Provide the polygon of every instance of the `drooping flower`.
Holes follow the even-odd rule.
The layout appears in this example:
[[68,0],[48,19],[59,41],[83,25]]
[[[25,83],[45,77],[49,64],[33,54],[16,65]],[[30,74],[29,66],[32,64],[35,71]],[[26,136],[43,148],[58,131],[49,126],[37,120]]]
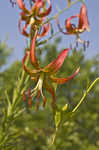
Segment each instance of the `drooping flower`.
[[[82,43],[87,42],[82,40],[81,40],[79,36],[79,34],[80,34],[87,30],[89,33],[90,30],[88,18],[87,9],[85,4],[82,4],[81,8],[80,9],[80,13],[76,15],[69,17],[65,22],[65,27],[67,31],[65,33],[60,26],[58,19],[57,20],[57,24],[60,31],[65,34],[70,35],[76,35],[78,41]],[[78,18],[78,26],[76,26],[76,25],[71,23],[72,19],[75,19],[73,18]]]
[[[73,16],[72,16],[66,20],[66,24],[67,34],[78,34],[83,32],[87,30],[89,32],[90,31],[89,24],[88,20],[87,9],[85,5],[86,4],[82,4],[80,11],[80,14]],[[73,18],[77,18],[78,16],[79,20],[77,28],[76,25],[72,24],[71,25],[71,21]]]
[[[63,84],[75,77],[78,73],[79,72],[79,68],[70,76],[66,78],[58,78],[57,79],[56,74],[60,69],[69,51],[69,49],[65,49],[61,52],[60,53],[58,57],[53,61],[49,64],[43,68],[40,67],[40,64],[39,64],[35,54],[35,44],[37,36],[37,32],[36,32],[33,38],[31,47],[30,52],[26,52],[26,54],[23,59],[23,66],[24,70],[28,73],[33,81],[36,82],[36,87],[32,90],[29,89],[28,94],[28,101],[31,107],[32,105],[31,99],[32,100],[37,94],[37,102],[36,107],[38,110],[39,106],[39,99],[41,95],[43,99],[43,107],[45,106],[47,99],[45,95],[43,93],[43,89],[44,89],[49,92],[52,96],[52,107],[54,110],[55,98],[55,92],[54,88],[53,83],[57,85],[58,84]],[[25,65],[24,63],[28,55],[29,57],[30,55],[30,59],[32,66],[33,64],[34,69],[32,70],[26,66]],[[25,92],[23,92],[24,100],[25,98]]]
[[[26,30],[29,25],[31,29],[35,31],[34,32],[38,29],[39,29],[44,22],[44,18],[50,14],[52,7],[50,0],[47,0],[47,1],[49,5],[49,6],[47,9],[46,6],[45,0],[39,0],[33,1],[34,3],[30,10],[27,9],[23,1],[21,0],[17,0],[17,3],[19,7],[22,11],[20,14],[21,17],[19,21],[19,31],[24,35],[28,37],[29,35]],[[46,27],[46,25],[44,25],[42,26],[44,31],[44,33],[46,29],[46,34],[47,34],[49,30],[48,29],[50,28]],[[22,30],[21,29],[21,24],[23,20],[25,23]],[[48,25],[49,27],[49,22]]]

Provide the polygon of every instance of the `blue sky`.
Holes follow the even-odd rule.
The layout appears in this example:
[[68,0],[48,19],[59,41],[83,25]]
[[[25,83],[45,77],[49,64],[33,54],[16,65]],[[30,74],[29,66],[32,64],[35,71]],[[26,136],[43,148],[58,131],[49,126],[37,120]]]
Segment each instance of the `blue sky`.
[[[20,16],[19,15],[20,11],[16,5],[15,8],[12,8],[10,2],[9,4],[9,0],[2,0],[0,4],[0,39],[1,41],[5,39],[5,38],[8,33],[8,38],[7,42],[10,47],[14,47],[15,48],[13,54],[11,58],[8,62],[10,65],[13,61],[18,60],[20,60],[23,56],[24,49],[27,43],[27,40],[19,33],[18,26],[18,20]],[[88,8],[88,14],[90,25],[90,32],[86,32],[81,35],[81,38],[90,41],[90,45],[89,47],[85,53],[85,55],[87,58],[92,57],[97,54],[99,53],[99,16],[98,18],[99,12],[99,0],[86,0],[87,10]],[[59,19],[62,27],[64,24],[65,19],[72,15],[79,13],[79,12],[81,4],[80,2],[75,5],[74,5],[67,11],[64,14],[60,15]],[[62,9],[67,6],[66,0],[53,0],[53,8],[52,15],[57,12],[55,5],[56,6],[60,9]],[[69,47],[70,43],[74,42],[75,38],[75,36],[68,36],[61,34],[59,35],[63,37],[62,46],[63,47],[65,48]],[[58,29],[56,28],[58,27],[54,26],[55,31]],[[55,21],[52,21],[52,23],[55,23]],[[73,1],[75,0],[71,0]]]

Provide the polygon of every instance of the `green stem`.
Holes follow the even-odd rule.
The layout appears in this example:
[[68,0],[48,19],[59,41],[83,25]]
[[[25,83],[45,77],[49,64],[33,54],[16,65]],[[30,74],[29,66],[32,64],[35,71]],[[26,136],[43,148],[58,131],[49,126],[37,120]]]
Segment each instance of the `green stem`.
[[[25,76],[25,71],[23,69],[20,80],[18,81],[17,86],[14,90],[13,98],[12,105],[14,105],[16,103],[16,99],[19,97],[19,93],[21,89],[21,87],[25,79],[24,80]],[[29,56],[26,61],[25,65],[27,65],[29,60]],[[28,79],[28,76],[27,77]]]
[[57,128],[52,138],[51,146],[55,144],[53,143],[55,143],[58,130],[58,128]]
[[79,107],[84,100],[85,98],[92,88],[96,83],[98,80],[99,82],[99,77],[94,80],[96,81],[93,81],[93,82],[86,91],[80,101],[77,105],[72,111],[74,113]]
[[59,31],[55,33],[47,39],[39,42],[38,44],[37,42],[37,46],[45,44],[48,42],[50,41],[48,40],[50,40],[54,37],[60,33]]

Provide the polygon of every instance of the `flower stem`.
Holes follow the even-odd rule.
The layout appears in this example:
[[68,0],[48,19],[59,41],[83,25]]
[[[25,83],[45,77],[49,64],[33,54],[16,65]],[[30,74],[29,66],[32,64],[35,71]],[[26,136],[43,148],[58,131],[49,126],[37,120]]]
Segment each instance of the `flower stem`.
[[72,111],[74,113],[79,107],[84,100],[87,95],[96,83],[98,80],[99,82],[99,77],[97,78],[96,78],[86,91],[82,97],[80,101],[77,105]]
[[[13,106],[16,102],[16,100],[19,96],[19,93],[21,93],[20,90],[21,92],[21,87],[25,79],[25,72],[23,69],[22,72],[21,77],[17,84],[17,86],[14,90],[13,99],[12,104]],[[25,65],[27,65],[29,60],[29,56],[26,61]],[[26,77],[27,79],[28,77],[29,76]]]

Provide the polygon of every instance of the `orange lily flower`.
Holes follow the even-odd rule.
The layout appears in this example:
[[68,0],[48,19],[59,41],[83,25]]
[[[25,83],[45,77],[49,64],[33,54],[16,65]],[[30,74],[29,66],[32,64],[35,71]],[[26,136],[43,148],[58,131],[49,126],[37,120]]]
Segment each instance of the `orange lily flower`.
[[[66,78],[58,78],[56,77],[56,73],[58,72],[62,65],[69,51],[69,49],[65,49],[61,52],[60,53],[58,57],[53,61],[49,64],[43,68],[40,68],[40,64],[39,64],[35,55],[35,44],[37,36],[37,32],[36,32],[33,38],[31,46],[30,52],[26,52],[26,54],[23,59],[23,67],[26,72],[30,75],[31,79],[37,83],[35,88],[32,90],[29,89],[28,92],[28,102],[31,107],[32,105],[31,99],[32,100],[37,94],[37,102],[36,107],[38,110],[39,106],[39,99],[41,95],[43,99],[43,107],[45,106],[47,99],[43,93],[43,88],[47,91],[52,95],[52,107],[54,110],[55,98],[55,91],[53,86],[53,82],[55,84],[63,84],[75,77],[78,73],[80,69],[79,68],[70,76]],[[30,59],[32,66],[33,64],[34,70],[32,70],[26,66],[25,65],[24,63],[28,55],[29,57],[30,55]],[[23,97],[25,101],[25,92],[23,92]]]
[[[49,8],[46,9],[45,6],[45,1],[43,0],[38,0],[34,1],[33,0],[34,4],[29,11],[28,9],[27,9],[23,1],[21,0],[17,0],[18,5],[19,7],[22,11],[20,15],[21,17],[19,21],[19,31],[24,35],[28,37],[29,35],[26,30],[29,25],[30,25],[31,29],[33,29],[35,31],[40,28],[44,21],[44,18],[48,15],[50,14],[52,7],[50,0],[47,0],[48,4],[49,4]],[[44,24],[43,26],[44,34],[46,29],[46,34],[47,34],[49,30],[48,31],[48,26],[47,28]],[[24,21],[25,21],[25,23],[21,32],[21,22]],[[49,27],[49,22],[48,25]]]
[[[90,31],[89,24],[88,20],[87,9],[85,5],[86,4],[82,4],[80,11],[80,14],[73,16],[72,16],[66,20],[66,24],[67,34],[78,34],[83,32],[87,30],[89,32]],[[78,27],[77,27],[73,24],[71,24],[71,20],[74,18],[75,18],[78,17],[79,19]]]
[[[81,40],[79,36],[80,33],[82,33],[87,30],[89,33],[90,30],[88,18],[86,5],[84,4],[82,4],[80,11],[80,13],[76,15],[70,17],[65,21],[65,25],[67,32],[65,32],[61,29],[58,19],[57,20],[57,24],[60,31],[65,34],[71,35],[75,34],[77,36],[77,40],[82,43],[87,42],[82,40]],[[76,25],[71,23],[71,20],[75,18],[76,18],[80,19],[78,21],[78,26],[76,26]]]

